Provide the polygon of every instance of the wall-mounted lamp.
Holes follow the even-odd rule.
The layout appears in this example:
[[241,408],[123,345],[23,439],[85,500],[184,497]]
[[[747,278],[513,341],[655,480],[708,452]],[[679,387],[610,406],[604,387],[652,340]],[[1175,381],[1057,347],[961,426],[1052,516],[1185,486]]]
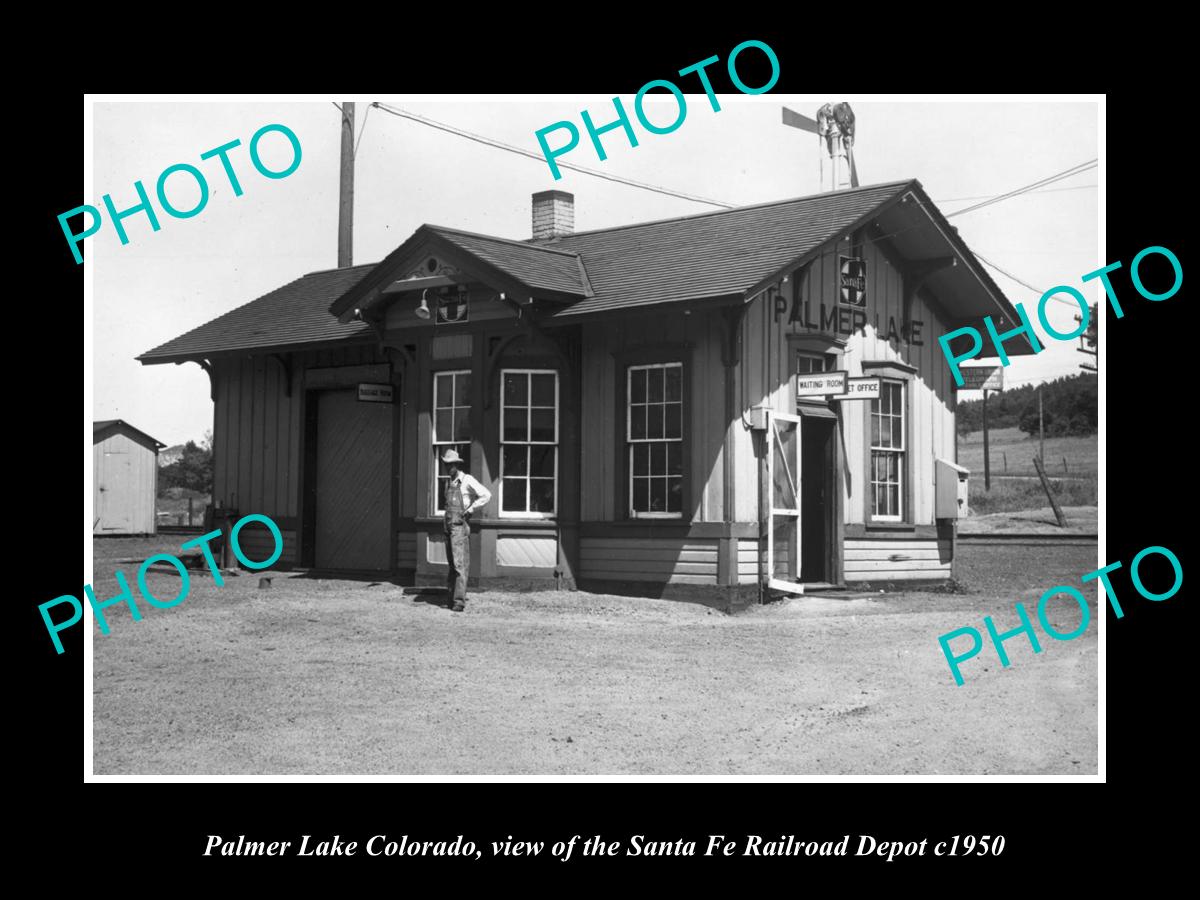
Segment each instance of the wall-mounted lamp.
[[427,297],[428,289],[424,289],[422,293],[421,301],[419,306],[415,311],[416,316],[421,319],[426,320],[430,319],[431,313],[427,301]]

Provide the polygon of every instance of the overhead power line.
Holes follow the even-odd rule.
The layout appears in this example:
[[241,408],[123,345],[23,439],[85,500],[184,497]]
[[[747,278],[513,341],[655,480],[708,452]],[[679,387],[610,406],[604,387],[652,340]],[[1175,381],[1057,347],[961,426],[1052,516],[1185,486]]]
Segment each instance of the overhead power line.
[[[1046,292],[1034,286],[1012,274],[989,260],[977,251],[973,251],[974,255],[982,262],[1004,275],[1015,282],[1040,295]],[[1078,305],[1064,299],[1063,302],[1070,303],[1073,307]],[[1063,299],[1057,297],[1054,299]]]
[[356,159],[357,151],[361,143],[362,136],[369,116],[370,111],[374,104],[369,104],[364,114],[362,124],[360,128],[358,136],[353,146],[352,153],[352,157]]
[[[1054,188],[1047,188],[1030,191],[1027,193],[1047,193],[1073,191],[1085,189],[1097,188],[1099,184],[1091,183],[1091,184]],[[935,199],[938,204],[946,203],[989,199],[994,195],[975,195],[962,197]]]
[[1023,194],[1098,167],[1098,159],[1093,159],[1032,183],[990,198],[981,202],[953,212],[946,214],[946,218],[950,218],[980,209],[985,207]]
[[[1045,294],[1045,291],[1021,279],[992,262],[977,252],[973,250],[974,255],[982,262],[1019,284],[1040,296]],[[1050,299],[1066,304],[1075,310],[1079,310],[1079,305],[1076,301],[1067,299],[1056,294]]]
[[[544,162],[544,157],[540,154],[493,139],[457,128],[402,109],[390,107],[380,103],[374,103],[373,105],[388,113],[492,147]],[[729,209],[735,208],[736,204],[718,201],[626,178],[560,161],[556,164],[561,168],[568,169],[610,181],[686,200]]]

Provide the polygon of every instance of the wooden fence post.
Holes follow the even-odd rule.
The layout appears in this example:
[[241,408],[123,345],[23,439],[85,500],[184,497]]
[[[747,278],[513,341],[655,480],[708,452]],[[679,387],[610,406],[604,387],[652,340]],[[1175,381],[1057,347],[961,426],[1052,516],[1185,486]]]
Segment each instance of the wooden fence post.
[[1046,493],[1057,520],[1059,527],[1066,527],[1066,520],[1058,503],[1052,491],[1046,475],[1044,469],[1042,461],[1040,457],[1034,456],[1034,464],[1042,484],[1043,488]]

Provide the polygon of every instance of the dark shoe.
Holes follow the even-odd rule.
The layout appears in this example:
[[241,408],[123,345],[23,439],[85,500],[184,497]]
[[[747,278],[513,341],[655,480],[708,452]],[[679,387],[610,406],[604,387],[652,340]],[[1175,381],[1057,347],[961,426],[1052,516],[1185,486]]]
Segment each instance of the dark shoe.
[[455,601],[451,607],[452,611],[457,612],[465,612],[465,604],[461,601]]

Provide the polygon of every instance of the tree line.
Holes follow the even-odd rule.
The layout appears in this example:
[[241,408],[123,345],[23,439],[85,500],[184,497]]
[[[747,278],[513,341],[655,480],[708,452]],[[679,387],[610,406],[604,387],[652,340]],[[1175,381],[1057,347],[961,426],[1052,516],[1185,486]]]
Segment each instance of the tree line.
[[[1050,436],[1094,435],[1098,426],[1098,378],[1093,374],[1081,374],[1057,378],[1041,385],[1043,402],[1045,435]],[[1016,427],[1032,436],[1038,434],[1038,385],[1027,385],[988,394],[988,428]],[[957,407],[957,425],[961,435],[983,429],[982,393],[978,399],[959,401]]]
[[211,432],[206,432],[202,445],[198,445],[193,441],[188,441],[185,445],[180,459],[159,469],[158,492],[160,497],[173,488],[180,488],[204,494],[211,494],[213,479],[213,468],[211,438]]

